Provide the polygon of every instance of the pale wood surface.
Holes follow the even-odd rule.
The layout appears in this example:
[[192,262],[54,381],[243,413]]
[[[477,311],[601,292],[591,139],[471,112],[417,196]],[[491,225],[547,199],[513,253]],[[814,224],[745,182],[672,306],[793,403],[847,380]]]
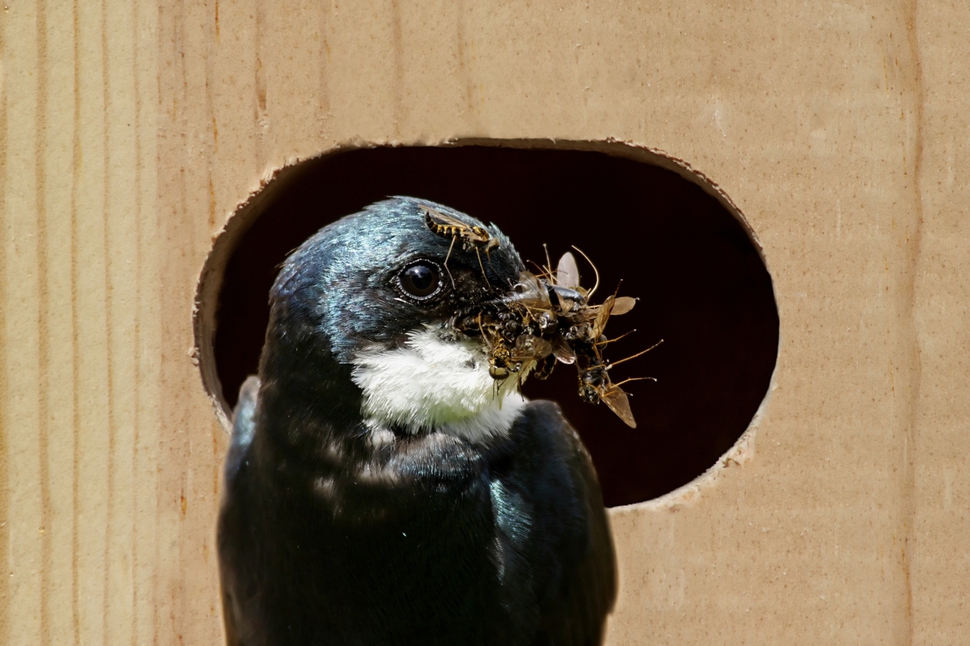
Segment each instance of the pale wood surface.
[[257,186],[266,169],[349,142],[435,142],[456,137],[624,139],[687,161],[721,186],[745,214],[766,250],[782,321],[782,343],[773,391],[740,463],[671,499],[614,513],[623,588],[611,629],[611,644],[772,643],[962,643],[970,632],[970,482],[968,478],[970,355],[970,111],[970,9],[965,2],[769,3],[533,3],[105,2],[79,4],[8,0],[1,11],[0,190],[0,551],[7,569],[0,581],[0,643],[214,644],[221,639],[213,539],[224,437],[192,361],[192,302],[199,270],[227,214]]

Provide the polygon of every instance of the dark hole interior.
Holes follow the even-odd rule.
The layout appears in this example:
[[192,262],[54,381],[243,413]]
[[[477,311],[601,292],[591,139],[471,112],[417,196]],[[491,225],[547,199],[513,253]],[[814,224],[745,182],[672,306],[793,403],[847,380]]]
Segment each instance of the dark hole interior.
[[[744,432],[765,395],[776,360],[779,324],[770,276],[743,227],[720,202],[691,181],[661,167],[593,151],[465,146],[453,147],[385,148],[352,150],[309,162],[294,181],[272,199],[239,243],[227,265],[220,299],[215,347],[216,368],[229,406],[234,406],[241,381],[256,371],[268,316],[267,294],[284,257],[323,225],[390,195],[409,195],[440,202],[497,225],[511,238],[525,261],[544,262],[543,242],[554,259],[576,244],[598,265],[602,286],[596,301],[611,293],[622,278],[621,293],[641,298],[633,312],[609,321],[611,338],[636,327],[636,333],[610,346],[607,357],[615,361],[664,339],[660,347],[611,371],[614,382],[633,376],[656,376],[657,382],[642,381],[626,384],[639,428],[629,429],[603,405],[585,404],[577,396],[575,369],[560,365],[548,382],[530,380],[524,389],[529,397],[555,399],[581,435],[596,464],[607,505],[618,506],[655,498],[691,481],[716,463]],[[584,286],[592,286],[593,272],[580,260]]]

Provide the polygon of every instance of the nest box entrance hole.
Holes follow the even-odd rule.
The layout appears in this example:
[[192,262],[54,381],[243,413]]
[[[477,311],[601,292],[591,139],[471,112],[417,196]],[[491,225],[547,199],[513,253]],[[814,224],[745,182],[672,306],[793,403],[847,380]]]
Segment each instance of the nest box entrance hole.
[[[561,365],[548,381],[527,381],[526,396],[556,400],[593,456],[608,507],[653,499],[684,485],[712,467],[742,436],[767,393],[778,350],[779,320],[770,277],[750,231],[702,178],[658,164],[656,155],[618,144],[578,144],[542,142],[490,142],[444,147],[385,147],[340,151],[303,163],[279,175],[235,215],[247,221],[226,228],[222,259],[206,269],[202,280],[217,280],[218,296],[202,304],[203,338],[203,373],[211,394],[231,410],[243,379],[256,372],[268,317],[268,292],[284,257],[324,225],[391,195],[409,195],[442,203],[501,227],[526,261],[545,264],[545,243],[553,261],[575,244],[598,266],[603,298],[622,281],[621,294],[640,298],[632,313],[610,320],[610,337],[637,329],[609,350],[614,361],[664,340],[658,348],[611,371],[614,382],[629,377],[654,377],[658,380],[627,384],[638,429],[629,429],[603,405],[584,404],[578,397],[575,371]],[[592,281],[592,270],[579,259],[585,283]]]

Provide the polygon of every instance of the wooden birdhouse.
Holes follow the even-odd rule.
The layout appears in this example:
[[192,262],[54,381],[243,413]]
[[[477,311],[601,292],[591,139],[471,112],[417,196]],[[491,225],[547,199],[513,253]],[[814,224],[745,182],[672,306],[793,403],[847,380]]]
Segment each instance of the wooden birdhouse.
[[92,5],[8,1],[0,15],[0,233],[0,556],[0,643],[218,644],[223,640],[215,535],[231,409],[243,379],[255,371],[267,319],[267,291],[284,256],[323,225],[390,195],[411,195],[445,203],[498,226],[539,266],[576,245],[593,262],[603,291],[640,297],[635,310],[617,323],[616,359],[664,343],[616,369],[624,377],[656,377],[628,385],[637,429],[576,397],[575,374],[525,386],[528,396],[559,400],[593,455],[610,512],[619,563],[620,593],[609,626],[607,644],[736,644],[961,643],[970,632],[970,434],[970,308],[970,76],[970,6],[960,3],[722,4],[698,1],[573,3],[102,2]]

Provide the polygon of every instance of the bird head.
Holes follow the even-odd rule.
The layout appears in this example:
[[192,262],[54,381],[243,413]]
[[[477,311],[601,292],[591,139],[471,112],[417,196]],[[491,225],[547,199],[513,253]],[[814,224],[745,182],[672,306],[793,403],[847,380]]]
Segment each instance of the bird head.
[[457,323],[509,294],[525,266],[509,240],[496,228],[440,204],[408,197],[398,197],[374,204],[329,225],[310,238],[286,260],[271,292],[271,317],[260,365],[260,407],[265,420],[285,420],[289,443],[298,444],[336,433],[397,434],[441,433],[479,441],[507,432],[524,403],[515,379],[496,381],[490,377],[485,340]]

